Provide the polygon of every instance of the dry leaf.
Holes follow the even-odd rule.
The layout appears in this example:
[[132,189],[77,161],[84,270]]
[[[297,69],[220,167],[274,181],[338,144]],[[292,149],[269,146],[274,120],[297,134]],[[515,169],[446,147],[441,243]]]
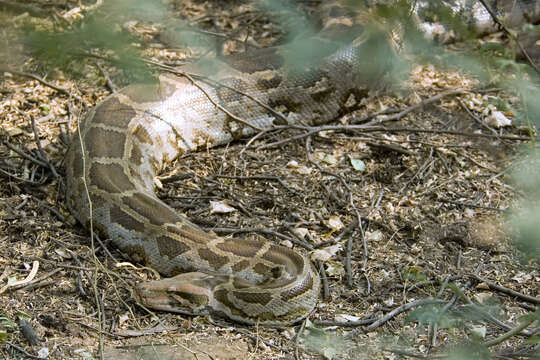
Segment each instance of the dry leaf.
[[219,214],[230,213],[236,211],[236,209],[232,207],[228,204],[226,200],[221,200],[223,201],[210,201],[210,208],[211,206],[210,214]]
[[328,227],[332,229],[333,231],[337,231],[342,229],[344,228],[344,224],[343,223],[339,217],[335,215],[334,215],[330,217],[327,223]]
[[486,124],[495,128],[499,128],[508,126],[512,125],[512,120],[508,118],[500,111],[494,111],[488,116],[487,116],[485,120]]
[[337,252],[341,250],[342,246],[341,244],[337,244],[321,249],[314,250],[311,254],[312,261],[313,260],[320,260],[324,262],[327,261],[333,257]]

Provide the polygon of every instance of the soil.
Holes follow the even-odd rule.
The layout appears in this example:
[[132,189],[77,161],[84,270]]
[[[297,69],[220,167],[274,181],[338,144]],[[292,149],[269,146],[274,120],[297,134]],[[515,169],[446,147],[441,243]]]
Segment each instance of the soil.
[[[442,69],[428,64],[414,66],[407,81],[370,92],[360,108],[335,121],[336,125],[348,124],[385,110],[392,115],[452,88],[462,90],[408,113],[394,121],[380,121],[377,131],[324,131],[300,140],[289,139],[301,133],[293,130],[272,132],[251,142],[241,140],[225,146],[181,156],[161,177],[160,198],[202,227],[224,236],[259,236],[310,254],[324,276],[327,289],[308,322],[296,327],[277,329],[245,326],[218,319],[149,311],[137,305],[130,293],[136,283],[156,276],[152,270],[130,261],[105,240],[91,244],[87,231],[77,224],[64,207],[63,157],[70,137],[83,113],[111,92],[112,83],[121,88],[129,79],[110,63],[88,57],[77,64],[86,76],[77,77],[27,54],[15,34],[17,9],[9,8],[0,13],[0,21],[12,25],[3,30],[5,47],[11,49],[0,83],[0,287],[33,275],[32,281],[0,289],[0,358],[15,359],[41,355],[53,359],[83,358],[170,359],[320,359],[396,359],[406,355],[439,354],[474,340],[475,334],[485,331],[479,342],[495,338],[518,324],[518,318],[534,310],[534,301],[495,290],[493,283],[538,299],[540,273],[536,261],[521,262],[506,223],[509,210],[517,206],[523,194],[517,191],[510,175],[521,163],[522,147],[529,135],[516,125],[498,129],[487,124],[486,104],[500,100],[520,109],[519,98],[511,91],[488,86],[460,69]],[[205,30],[227,35],[219,44],[224,53],[243,50],[249,44],[265,47],[281,40],[282,28],[248,2],[192,1],[176,2],[174,15]],[[178,64],[199,56],[201,49],[181,48],[158,25],[126,20],[126,25],[146,46],[140,50],[144,56],[163,63]],[[57,3],[56,16],[74,22],[85,15],[75,2]],[[522,334],[491,348],[493,354],[527,349]],[[401,305],[435,299],[439,302],[391,313]],[[389,319],[378,326],[370,324],[388,314]],[[230,206],[231,212],[215,211],[220,204]],[[440,320],[438,330],[428,323],[435,317]],[[24,159],[14,147],[32,156]],[[36,9],[51,11],[37,1]],[[515,121],[511,110],[502,114]]]

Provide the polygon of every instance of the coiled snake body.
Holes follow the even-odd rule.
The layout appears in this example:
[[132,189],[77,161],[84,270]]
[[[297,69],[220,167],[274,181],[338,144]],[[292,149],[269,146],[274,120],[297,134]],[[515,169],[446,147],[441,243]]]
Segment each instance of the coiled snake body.
[[[389,58],[386,37],[362,36],[348,45],[340,46],[330,42],[335,49],[327,56],[307,54],[304,59],[317,58],[322,60],[303,63],[300,68],[283,66],[287,48],[264,49],[245,55],[230,56],[212,63],[198,63],[182,70],[186,72],[203,74],[213,80],[205,81],[168,74],[161,75],[156,85],[132,85],[109,97],[89,112],[79,125],[66,158],[67,180],[67,207],[82,224],[89,228],[91,219],[96,230],[112,240],[114,244],[133,259],[147,264],[170,278],[140,284],[137,289],[138,298],[144,304],[153,308],[192,314],[220,314],[243,323],[280,326],[293,323],[307,316],[316,304],[320,286],[319,276],[308,258],[293,250],[258,239],[226,239],[203,231],[157,198],[154,192],[154,177],[171,161],[184,152],[222,144],[283,122],[268,106],[282,113],[289,123],[301,122],[318,124],[330,121],[347,109],[357,105],[372,82],[377,80],[385,69],[380,60]],[[246,121],[238,121],[229,115],[233,113]]]

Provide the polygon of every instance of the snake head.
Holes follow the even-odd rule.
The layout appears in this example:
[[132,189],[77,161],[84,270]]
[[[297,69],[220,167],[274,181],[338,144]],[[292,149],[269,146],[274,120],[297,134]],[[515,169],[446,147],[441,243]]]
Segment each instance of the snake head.
[[157,310],[180,313],[191,315],[209,315],[207,307],[211,299],[211,294],[212,276],[204,273],[196,272],[191,272],[160,280],[143,282],[136,285],[134,292],[134,296],[137,302],[146,307]]

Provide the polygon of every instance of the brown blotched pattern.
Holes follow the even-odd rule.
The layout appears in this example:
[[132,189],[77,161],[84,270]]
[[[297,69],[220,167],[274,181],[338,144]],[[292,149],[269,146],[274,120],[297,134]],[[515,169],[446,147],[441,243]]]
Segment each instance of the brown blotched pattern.
[[[134,260],[143,262],[166,275],[178,275],[160,282],[142,283],[137,287],[138,298],[144,305],[158,309],[200,314],[221,313],[236,321],[252,324],[284,326],[298,321],[307,316],[316,305],[321,281],[309,258],[292,249],[270,244],[261,239],[224,239],[203,231],[157,198],[152,188],[157,172],[180,154],[229,142],[235,138],[249,136],[257,129],[265,129],[285,121],[267,108],[272,107],[287,117],[286,121],[316,124],[332,120],[367,93],[368,84],[351,72],[360,66],[357,54],[362,53],[363,41],[343,46],[328,39],[328,33],[325,39],[310,39],[311,44],[320,44],[319,49],[304,53],[296,61],[287,57],[299,52],[293,47],[261,49],[248,53],[221,58],[209,64],[190,65],[189,72],[207,74],[212,80],[193,83],[187,79],[168,74],[161,75],[159,83],[150,85],[133,85],[111,96],[89,113],[80,124],[80,137],[76,133],[66,159],[69,209],[86,226],[93,220],[94,227]],[[336,8],[329,11],[334,25],[339,22],[348,29],[354,22]],[[219,109],[216,104],[251,124],[247,126]],[[390,43],[378,40],[378,44],[391,53]],[[90,214],[87,192],[94,208]],[[381,64],[380,72],[384,73],[386,64]]]
[[[194,314],[223,314],[236,321],[252,324],[285,326],[305,318],[316,305],[321,281],[308,257],[293,250],[256,239],[242,240],[224,239],[201,230],[156,197],[152,188],[158,171],[179,155],[186,152],[227,143],[238,137],[253,135],[256,129],[266,129],[285,121],[276,111],[284,115],[287,122],[316,125],[327,122],[356,107],[387,71],[395,54],[387,32],[378,32],[371,26],[363,30],[362,16],[341,5],[341,1],[326,1],[321,6],[323,28],[318,35],[287,46],[257,50],[187,66],[186,72],[205,74],[211,78],[193,84],[190,79],[162,73],[158,83],[149,85],[132,85],[104,100],[81,121],[66,157],[68,207],[75,217],[87,227],[92,223],[96,229],[137,262],[143,262],[166,275],[180,275],[160,281],[140,284],[137,290],[139,300],[148,307]],[[534,1],[518,0],[515,7],[522,18],[540,18],[540,6]],[[469,0],[443,2],[450,4],[469,3]],[[243,119],[240,123],[222,109]],[[434,2],[418,2],[423,6]]]

